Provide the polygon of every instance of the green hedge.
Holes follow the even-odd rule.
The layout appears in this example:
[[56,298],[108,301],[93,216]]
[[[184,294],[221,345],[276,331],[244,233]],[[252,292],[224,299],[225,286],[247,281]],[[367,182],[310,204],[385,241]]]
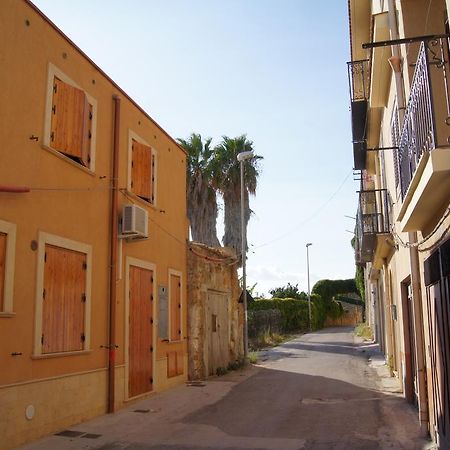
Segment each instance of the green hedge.
[[[256,300],[248,305],[249,311],[267,310],[276,309],[282,312],[282,332],[289,332],[309,329],[309,312],[307,300],[289,299],[279,299],[275,298],[268,300],[263,299]],[[319,329],[323,327],[326,317],[339,318],[343,313],[343,309],[340,303],[333,301],[324,301],[318,296],[313,294],[311,298],[312,329]]]
[[330,300],[337,295],[341,294],[354,293],[359,295],[359,291],[357,287],[354,279],[338,280],[334,280],[324,279],[319,281],[312,287],[312,293],[316,294],[320,296],[325,300]]

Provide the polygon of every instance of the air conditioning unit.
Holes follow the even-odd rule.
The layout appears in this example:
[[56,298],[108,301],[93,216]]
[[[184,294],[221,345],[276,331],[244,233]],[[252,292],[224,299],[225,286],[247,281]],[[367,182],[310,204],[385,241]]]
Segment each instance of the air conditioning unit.
[[148,213],[145,209],[133,204],[128,204],[123,206],[122,222],[121,233],[120,237],[123,238],[135,239],[138,238],[148,238]]

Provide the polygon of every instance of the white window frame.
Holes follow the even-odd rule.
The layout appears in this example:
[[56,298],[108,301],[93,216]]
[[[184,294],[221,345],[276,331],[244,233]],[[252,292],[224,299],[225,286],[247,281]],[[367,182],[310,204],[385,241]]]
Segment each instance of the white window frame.
[[12,317],[16,314],[13,311],[13,298],[14,284],[15,262],[16,236],[16,231],[17,227],[16,224],[5,221],[0,219],[0,232],[7,235],[6,241],[5,264],[4,284],[3,301],[3,310],[0,310],[0,317]]
[[[33,358],[46,358],[73,355],[85,353],[90,351],[90,344],[91,332],[90,328],[91,316],[91,300],[92,278],[92,246],[59,236],[44,232],[39,232],[38,238],[37,267],[36,301],[35,306],[35,329]],[[86,281],[85,292],[86,296],[85,309],[85,321],[84,325],[85,333],[84,349],[80,350],[54,353],[42,353],[42,345],[41,340],[42,332],[43,296],[45,263],[45,249],[46,245],[53,245],[64,249],[71,250],[82,253],[86,255]]]
[[[142,202],[146,205],[156,207],[157,203],[157,187],[158,183],[157,158],[157,152],[155,148],[131,129],[128,129],[128,143],[127,166],[127,194],[131,195],[135,199]],[[152,175],[154,179],[152,188],[153,188],[152,195],[153,193],[153,202],[150,202],[142,198],[135,194],[132,190],[131,184],[132,178],[132,145],[133,139],[139,143],[151,148],[151,154],[154,161],[154,167],[152,167]]]
[[[183,301],[184,300],[183,293],[184,284],[182,272],[174,269],[169,269],[168,272],[168,334],[169,342],[176,343],[174,342],[179,342],[183,341],[184,331],[184,325],[183,314],[184,310]],[[180,328],[181,332],[180,334],[180,338],[176,340],[172,340],[171,336],[172,334],[172,322],[171,318],[172,312],[172,307],[171,300],[172,302],[171,289],[171,275],[174,275],[180,277],[180,306],[181,304],[180,313]]]
[[[91,174],[95,173],[96,151],[97,108],[97,100],[93,97],[57,67],[49,62],[48,69],[45,115],[43,139],[43,147],[50,152],[77,167]],[[63,82],[81,90],[85,93],[88,101],[92,106],[92,121],[90,155],[90,159],[89,168],[77,162],[60,152],[59,150],[52,148],[51,141],[52,101],[53,103],[53,86],[55,77],[59,78]]]

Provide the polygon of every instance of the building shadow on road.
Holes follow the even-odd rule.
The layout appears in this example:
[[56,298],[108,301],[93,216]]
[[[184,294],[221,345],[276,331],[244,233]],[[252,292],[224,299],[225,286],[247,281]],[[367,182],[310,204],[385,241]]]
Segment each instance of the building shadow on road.
[[[278,347],[268,350],[267,352],[263,351],[261,353],[261,359],[264,360],[269,359],[274,361],[278,359],[291,358],[304,358],[308,357],[307,353],[303,354],[299,354],[298,351],[313,352],[320,352],[333,354],[348,355],[359,357],[363,359],[368,359],[372,354],[377,353],[378,346],[375,344],[354,344],[346,342],[331,341],[327,342],[301,341],[291,341]],[[289,349],[293,351],[293,354],[289,353]]]
[[313,333],[318,335],[323,334],[335,334],[352,333],[355,328],[354,326],[344,326],[340,327],[334,327],[324,328],[320,330],[314,331]]
[[313,376],[261,367],[255,375],[238,384],[221,400],[184,417],[183,423],[190,424],[205,425],[217,428],[228,435],[257,438],[273,438],[306,439],[307,443],[304,448],[380,449],[385,448],[407,449],[423,448],[419,428],[415,422],[415,415],[403,398],[387,395],[374,390],[362,388],[349,383],[320,376]]

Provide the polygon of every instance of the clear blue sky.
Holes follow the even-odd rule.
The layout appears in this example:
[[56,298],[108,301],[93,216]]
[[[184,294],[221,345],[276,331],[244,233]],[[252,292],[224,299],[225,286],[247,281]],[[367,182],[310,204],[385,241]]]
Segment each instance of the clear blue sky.
[[197,132],[218,142],[222,135],[235,136],[246,133],[253,142],[257,153],[264,157],[257,196],[251,199],[251,207],[255,213],[249,225],[248,236],[250,251],[248,262],[249,284],[258,283],[256,290],[260,292],[291,282],[306,291],[306,243],[311,241],[310,260],[312,284],[320,278],[348,278],[354,276],[354,262],[348,230],[353,230],[354,222],[344,215],[355,216],[357,185],[351,174],[352,160],[346,63],[349,57],[347,2],[332,0],[312,2],[304,0],[128,0],[34,0],[36,5],[176,139]]

